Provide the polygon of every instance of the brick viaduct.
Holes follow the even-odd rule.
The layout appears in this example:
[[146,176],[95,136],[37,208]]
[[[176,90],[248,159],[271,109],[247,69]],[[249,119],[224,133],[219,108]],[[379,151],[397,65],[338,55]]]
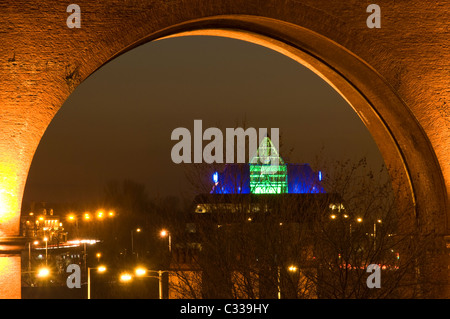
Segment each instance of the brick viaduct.
[[[98,1],[78,0],[71,2],[57,0],[27,1],[23,0],[5,0],[0,2],[0,298],[20,298],[20,250],[24,242],[19,236],[19,224],[22,196],[33,155],[46,128],[56,113],[74,89],[91,74],[115,57],[143,43],[165,37],[195,34],[205,34],[236,38],[263,45],[286,55],[307,66],[329,83],[348,101],[371,132],[392,172],[395,182],[403,187],[402,203],[414,209],[405,209],[405,217],[413,228],[422,231],[433,231],[441,237],[450,234],[449,217],[450,166],[449,49],[449,1],[434,1],[350,0],[344,1],[310,0],[123,0]],[[381,7],[381,28],[368,28],[366,21],[369,14],[366,9],[373,1]],[[67,6],[75,2],[81,9],[81,28],[67,28]],[[437,262],[447,271],[448,261],[444,258]],[[437,296],[449,298],[448,291],[441,290]]]

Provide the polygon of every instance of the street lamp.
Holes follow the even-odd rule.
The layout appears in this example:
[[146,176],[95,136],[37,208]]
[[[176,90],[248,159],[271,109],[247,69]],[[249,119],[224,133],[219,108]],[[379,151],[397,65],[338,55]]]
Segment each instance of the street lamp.
[[87,295],[87,299],[92,299],[90,298],[91,294],[91,288],[90,271],[92,269],[97,269],[97,272],[102,273],[106,271],[106,267],[102,265],[101,266],[94,268],[88,267],[88,276]]
[[48,277],[50,273],[50,271],[47,267],[43,267],[39,269],[37,273],[37,277],[42,278]]
[[281,268],[279,265],[277,268],[277,298],[280,299],[281,299]]
[[377,223],[380,224],[382,223],[382,220],[381,219],[377,219],[376,223],[374,223],[374,236],[373,234],[374,238],[376,237],[376,233]]
[[[280,299],[281,299],[281,268],[279,265],[277,268],[277,298]],[[293,273],[297,272],[298,269],[297,266],[293,265],[291,265],[286,269],[290,272]]]
[[[170,271],[157,270],[159,271],[152,270],[148,270],[144,268],[140,267],[139,267],[135,269],[135,272],[136,276],[141,277],[157,278],[159,282],[159,299],[163,299],[162,282],[162,275],[164,272],[168,272]],[[148,272],[157,272],[158,274],[158,276],[150,276],[146,275],[147,273]]]
[[381,224],[382,222],[382,220],[381,219],[377,219],[377,221],[378,222],[374,223],[374,231],[373,235],[374,241],[374,247],[376,247],[376,239],[377,223]]
[[104,215],[104,212],[101,210],[100,209],[97,213],[97,218],[99,219],[103,219]]
[[[140,228],[137,228],[134,230],[135,229],[131,230],[131,250],[133,256],[134,253],[134,232],[138,233],[142,231],[141,230]],[[138,257],[137,255],[136,259]]]
[[135,272],[136,276],[145,276],[147,272],[147,270],[145,268],[139,267],[135,269]]
[[171,252],[171,234],[168,230],[164,229],[160,231],[160,236],[163,238],[168,237],[168,242],[169,252]]
[[132,275],[128,273],[122,273],[120,276],[120,281],[124,282],[128,282],[132,280]]
[[[29,241],[28,244],[29,245],[28,248],[28,273],[31,274],[31,241]],[[35,240],[34,242],[33,240],[33,245],[38,245],[39,243],[39,241]]]
[[106,267],[104,266],[100,266],[97,268],[99,272],[103,272],[106,271]]
[[66,218],[69,223],[75,223],[75,234],[78,238],[79,234],[78,219],[76,215],[73,213],[69,213]]
[[46,267],[48,263],[48,239],[49,238],[45,237],[43,239],[45,243],[46,247]]
[[288,270],[291,272],[296,272],[297,271],[297,267],[294,265],[290,265],[292,266],[289,266]]

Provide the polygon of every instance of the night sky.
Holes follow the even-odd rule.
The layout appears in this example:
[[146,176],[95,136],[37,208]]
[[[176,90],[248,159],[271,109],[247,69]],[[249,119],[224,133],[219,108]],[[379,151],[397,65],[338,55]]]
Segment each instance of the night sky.
[[175,195],[187,187],[182,165],[173,164],[170,155],[171,149],[176,142],[170,139],[172,129],[185,126],[193,132],[193,119],[203,119],[203,129],[214,126],[221,128],[242,126],[243,122],[252,127],[280,127],[284,148],[294,150],[286,160],[295,163],[310,163],[317,170],[317,157],[334,160],[367,156],[374,165],[384,162],[371,136],[356,114],[337,92],[311,71],[285,56],[266,48],[237,40],[197,36],[167,39],[143,45],[121,56],[104,66],[80,85],[64,104],[48,128],[38,148],[32,163],[24,195],[24,210],[30,201],[45,202],[73,202],[90,200],[98,197],[107,181],[129,179],[146,184],[150,195]]

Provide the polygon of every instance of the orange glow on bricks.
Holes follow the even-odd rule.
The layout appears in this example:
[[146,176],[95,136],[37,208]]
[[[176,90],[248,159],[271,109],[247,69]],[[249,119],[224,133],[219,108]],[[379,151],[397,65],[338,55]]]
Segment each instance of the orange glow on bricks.
[[9,256],[7,257],[0,257],[0,297],[3,299],[16,299],[21,298],[21,283],[20,279],[21,273],[21,260],[20,256]]
[[20,204],[21,200],[18,196],[19,190],[19,184],[17,175],[13,165],[7,165],[0,162],[0,223],[2,226],[0,229],[0,236],[9,236],[15,233],[14,231],[17,227],[20,216]]

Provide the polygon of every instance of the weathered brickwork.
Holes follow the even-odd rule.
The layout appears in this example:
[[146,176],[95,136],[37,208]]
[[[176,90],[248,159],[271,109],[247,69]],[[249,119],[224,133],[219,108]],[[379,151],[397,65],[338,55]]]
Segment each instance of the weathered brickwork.
[[[374,109],[366,122],[388,163],[403,161],[408,172],[417,205],[421,210],[420,224],[427,224],[441,234],[449,234],[450,154],[450,100],[449,1],[398,1],[386,0],[372,1],[350,0],[344,1],[310,0],[120,0],[99,1],[75,0],[71,2],[56,0],[29,1],[24,0],[5,0],[0,2],[0,207],[0,237],[18,236],[21,200],[29,168],[35,151],[46,128],[58,110],[73,90],[85,79],[109,60],[135,46],[158,37],[195,29],[229,28],[242,31],[242,39],[249,32],[254,32],[313,53],[329,67],[352,84]],[[299,26],[325,38],[330,47],[335,46],[342,49],[344,58],[335,64],[330,52],[324,52],[319,41],[305,39],[307,33],[295,31]],[[8,280],[9,273],[0,271],[0,287],[10,287],[1,290],[0,297],[17,297],[21,280]],[[369,29],[366,24],[366,8],[371,3],[377,3],[381,8],[381,28]],[[81,28],[69,29],[66,24],[67,5],[77,3],[81,9]],[[359,59],[365,66],[363,76],[359,67],[352,68],[353,59]],[[354,107],[365,117],[364,109],[355,103]],[[349,93],[347,98],[351,99],[358,93]],[[389,89],[391,97],[381,93]],[[392,139],[387,138],[386,132],[392,135]],[[392,151],[394,146],[398,148],[398,152]]]

